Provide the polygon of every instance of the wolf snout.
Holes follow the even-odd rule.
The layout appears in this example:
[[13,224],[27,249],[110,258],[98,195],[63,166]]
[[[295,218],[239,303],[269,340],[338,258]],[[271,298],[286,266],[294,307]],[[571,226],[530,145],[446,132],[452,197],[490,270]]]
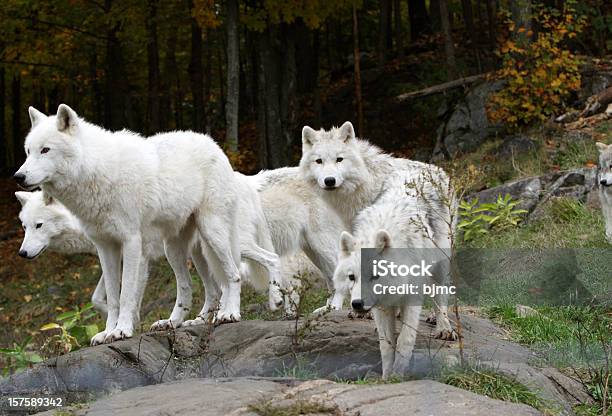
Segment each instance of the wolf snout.
[[22,185],[24,184],[26,179],[26,175],[18,172],[13,175],[14,180],[20,185]]
[[612,184],[610,183],[608,183],[607,179],[602,179],[601,178],[600,183],[602,186],[608,186]]
[[333,177],[326,177],[324,180],[325,185],[328,187],[334,187],[336,183],[336,179]]
[[18,254],[19,256],[24,258],[28,258],[28,252],[26,250],[20,249],[22,250],[19,250]]

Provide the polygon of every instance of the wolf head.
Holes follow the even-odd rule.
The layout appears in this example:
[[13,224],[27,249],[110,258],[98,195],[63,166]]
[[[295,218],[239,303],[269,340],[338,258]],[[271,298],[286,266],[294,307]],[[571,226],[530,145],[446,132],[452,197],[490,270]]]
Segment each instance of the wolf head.
[[612,186],[612,145],[607,145],[603,143],[597,142],[596,145],[599,151],[599,171],[598,176],[600,185],[604,187],[608,187]]
[[[338,262],[334,274],[334,288],[345,293],[350,292],[351,296],[351,305],[354,310],[359,313],[363,313],[368,311],[375,305],[367,305],[363,298],[361,290],[364,279],[372,280],[372,274],[364,276],[361,271],[361,247],[369,247],[377,249],[382,255],[386,249],[391,248],[391,236],[386,230],[380,229],[372,236],[372,240],[364,242],[357,239],[347,232],[342,232],[340,240],[340,249]],[[365,270],[371,270],[368,266]]]
[[25,232],[25,236],[19,251],[19,255],[25,258],[32,259],[38,256],[48,247],[53,244],[54,239],[61,235],[70,225],[70,218],[65,207],[49,198],[45,198],[40,190],[36,192],[16,192],[15,195],[20,202],[22,206],[19,216],[23,228]]
[[25,140],[26,161],[14,175],[15,180],[23,189],[32,190],[46,183],[53,182],[60,175],[68,170],[74,163],[79,154],[80,144],[76,137],[79,127],[80,120],[75,112],[65,104],[60,104],[56,116],[47,116],[30,106],[29,111],[32,127]]
[[333,191],[342,187],[351,193],[357,185],[363,161],[359,157],[353,125],[347,121],[339,128],[333,128],[328,131],[322,129],[317,131],[306,125],[302,131],[302,157],[300,161],[300,170],[305,180],[316,183],[322,190]]

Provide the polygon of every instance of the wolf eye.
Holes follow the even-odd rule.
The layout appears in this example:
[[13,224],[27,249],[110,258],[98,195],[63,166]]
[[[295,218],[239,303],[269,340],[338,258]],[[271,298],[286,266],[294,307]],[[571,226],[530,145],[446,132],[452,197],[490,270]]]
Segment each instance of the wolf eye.
[[43,223],[37,223],[36,225],[36,229],[38,229],[42,227]]
[[48,153],[50,149],[47,147],[45,147],[41,149],[40,153],[43,154]]
[[343,161],[343,158],[342,157],[338,157],[336,160],[337,163],[339,163]]
[[355,281],[356,278],[354,274],[349,274],[348,277],[350,281]]
[[22,226],[23,230],[27,230],[25,229],[27,228],[25,224],[23,225]]
[[318,164],[322,164],[323,163],[322,159],[317,159],[314,161]]

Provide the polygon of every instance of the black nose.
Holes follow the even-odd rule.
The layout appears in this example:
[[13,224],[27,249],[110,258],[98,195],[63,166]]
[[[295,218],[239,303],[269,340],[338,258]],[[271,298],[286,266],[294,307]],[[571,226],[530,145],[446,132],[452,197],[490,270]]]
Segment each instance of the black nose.
[[325,178],[324,182],[326,186],[331,187],[335,186],[336,181],[334,177],[329,177]]
[[20,257],[27,258],[28,256],[28,254],[26,250],[20,250],[18,253]]
[[13,177],[18,184],[22,184],[25,182],[26,176],[25,174],[19,173],[15,173]]
[[351,303],[352,308],[358,311],[361,310],[363,310],[364,305],[363,300],[359,299],[355,299],[357,300],[353,300]]
[[601,181],[600,179],[600,184],[605,186],[606,184],[607,186],[607,181],[606,179],[602,179]]

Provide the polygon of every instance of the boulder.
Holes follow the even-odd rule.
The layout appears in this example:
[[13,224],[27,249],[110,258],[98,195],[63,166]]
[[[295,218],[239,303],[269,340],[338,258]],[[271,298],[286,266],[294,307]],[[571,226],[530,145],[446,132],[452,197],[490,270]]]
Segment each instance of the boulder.
[[281,379],[232,378],[224,379],[187,380],[160,385],[137,388],[105,398],[71,411],[74,416],[104,416],[108,415],[123,416],[160,415],[203,416],[231,415],[238,416],[255,416],[259,414],[253,407],[269,409],[265,414],[298,414],[297,409],[304,409],[306,404],[310,404],[310,414],[326,415],[371,416],[381,415],[396,416],[427,414],[442,416],[488,416],[493,413],[500,416],[521,416],[542,415],[538,411],[526,405],[505,402],[478,395],[431,380],[411,381],[401,383],[381,385],[361,385],[337,383],[327,380],[313,380],[302,382]]
[[503,81],[482,82],[471,89],[465,97],[458,103],[454,107],[443,123],[437,130],[437,143],[433,158],[437,159],[447,157],[453,157],[458,154],[474,150],[489,137],[494,135],[501,131],[502,125],[491,123],[487,117],[486,106],[490,96],[494,92],[499,91],[504,85]]
[[[83,402],[118,392],[161,383],[171,389],[171,382],[193,378],[207,378],[209,383],[219,378],[286,377],[355,380],[380,374],[380,355],[375,326],[371,319],[350,319],[345,312],[334,312],[316,322],[295,339],[295,321],[245,321],[213,328],[207,325],[195,326],[174,331],[144,334],[133,339],[82,349],[37,365],[33,368],[0,380],[0,396],[53,394],[63,396],[68,403]],[[506,339],[506,333],[490,321],[467,312],[461,315],[465,357],[468,362],[477,362],[517,377],[544,398],[564,409],[563,414],[571,414],[571,408],[575,403],[576,393],[567,391],[558,381],[564,377],[555,369],[541,369],[531,365],[536,355],[525,347]],[[410,371],[416,377],[432,377],[439,373],[440,367],[459,363],[458,342],[445,342],[433,339],[433,326],[426,323],[424,312],[419,327],[419,331]],[[194,381],[192,386],[203,386]],[[144,399],[137,402],[144,406]],[[155,400],[155,396],[150,396],[148,400]],[[208,402],[199,402],[203,407]],[[427,403],[424,397],[420,403]]]

